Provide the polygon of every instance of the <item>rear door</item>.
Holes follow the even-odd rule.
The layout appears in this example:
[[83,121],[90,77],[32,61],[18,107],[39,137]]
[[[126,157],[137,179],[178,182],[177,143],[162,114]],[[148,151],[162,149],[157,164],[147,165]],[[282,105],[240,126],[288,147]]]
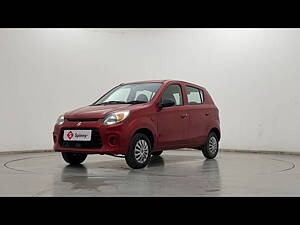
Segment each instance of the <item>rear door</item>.
[[170,98],[177,103],[175,106],[167,107],[160,109],[157,114],[158,126],[158,143],[159,147],[163,149],[172,148],[178,148],[182,146],[186,143],[188,119],[187,111],[184,104],[182,86],[176,83],[177,84],[172,84],[167,87],[162,95],[161,100],[165,98]]
[[194,146],[200,145],[204,143],[205,143],[207,134],[206,133],[207,128],[209,124],[209,110],[206,105],[204,101],[204,91],[199,88],[193,86],[185,85],[185,89],[187,97],[187,108],[189,117],[188,126],[187,137],[189,145]]

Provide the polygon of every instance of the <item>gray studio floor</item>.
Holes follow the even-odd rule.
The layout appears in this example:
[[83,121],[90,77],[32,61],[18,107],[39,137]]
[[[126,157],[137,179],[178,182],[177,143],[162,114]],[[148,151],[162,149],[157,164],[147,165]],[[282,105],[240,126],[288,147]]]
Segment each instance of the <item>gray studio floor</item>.
[[200,151],[194,150],[171,150],[163,153],[161,157],[153,157],[149,166],[144,169],[136,170],[130,169],[123,158],[117,158],[109,156],[90,155],[82,166],[73,167],[65,164],[59,153],[48,152],[44,153],[35,153],[0,155],[1,166],[0,171],[0,196],[300,196],[300,156],[289,155],[221,152],[215,160],[205,160]]

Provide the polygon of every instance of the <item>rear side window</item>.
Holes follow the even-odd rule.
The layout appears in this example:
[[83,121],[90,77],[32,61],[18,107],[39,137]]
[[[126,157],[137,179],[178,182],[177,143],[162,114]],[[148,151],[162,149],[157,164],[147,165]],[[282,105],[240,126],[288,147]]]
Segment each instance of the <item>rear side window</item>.
[[162,97],[162,100],[166,99],[170,99],[176,102],[176,106],[181,105],[183,105],[183,100],[182,93],[180,85],[176,84],[173,84],[169,86],[168,87],[165,91]]
[[188,104],[192,105],[195,104],[203,104],[204,100],[204,98],[203,91],[197,88],[192,87],[190,86],[186,86],[187,97],[188,99]]

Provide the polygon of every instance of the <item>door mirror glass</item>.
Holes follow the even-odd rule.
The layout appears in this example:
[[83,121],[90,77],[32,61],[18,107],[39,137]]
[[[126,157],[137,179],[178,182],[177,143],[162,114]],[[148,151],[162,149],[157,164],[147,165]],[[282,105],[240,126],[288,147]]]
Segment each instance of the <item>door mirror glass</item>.
[[164,98],[160,104],[160,108],[166,107],[170,107],[176,105],[175,101],[174,101],[171,99],[165,98],[165,100]]

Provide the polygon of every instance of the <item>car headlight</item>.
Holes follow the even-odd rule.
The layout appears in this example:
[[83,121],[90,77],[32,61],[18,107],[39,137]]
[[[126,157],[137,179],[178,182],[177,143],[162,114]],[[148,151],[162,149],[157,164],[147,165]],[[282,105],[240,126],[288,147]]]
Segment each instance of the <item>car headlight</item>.
[[129,111],[127,110],[125,111],[121,111],[112,113],[105,117],[105,118],[103,122],[103,124],[108,125],[110,125],[118,123],[124,121],[129,115]]
[[62,116],[59,116],[56,122],[57,125],[62,125],[64,122],[64,115],[60,115]]

